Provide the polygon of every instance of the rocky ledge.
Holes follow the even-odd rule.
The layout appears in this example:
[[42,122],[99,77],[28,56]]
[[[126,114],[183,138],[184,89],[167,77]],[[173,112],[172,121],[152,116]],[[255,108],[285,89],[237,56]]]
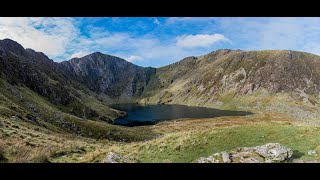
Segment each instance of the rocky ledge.
[[216,153],[208,157],[202,157],[196,162],[201,163],[270,163],[289,162],[291,157],[292,157],[293,152],[291,149],[284,146],[278,143],[269,143],[261,146],[237,148],[235,151],[231,151],[230,153],[224,152]]

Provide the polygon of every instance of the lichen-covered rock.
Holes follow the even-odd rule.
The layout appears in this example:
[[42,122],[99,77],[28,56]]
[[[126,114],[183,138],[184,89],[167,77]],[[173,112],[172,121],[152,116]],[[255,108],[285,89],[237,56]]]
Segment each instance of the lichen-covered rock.
[[202,157],[196,162],[200,163],[230,163],[231,161],[229,157],[229,154],[226,152],[222,152],[220,153],[216,153],[206,158]]
[[284,162],[288,162],[288,161],[291,157],[293,153],[291,149],[281,145],[282,144],[276,143],[270,143],[260,146],[252,147],[236,148],[238,149],[229,153],[226,152],[216,153],[206,158],[202,157],[196,162],[201,163],[267,163]]
[[222,161],[225,163],[230,163],[231,162],[229,154],[226,152],[222,152],[220,153],[222,157]]
[[309,150],[307,154],[313,156],[317,156],[317,152],[314,150]]
[[233,163],[259,163],[264,161],[264,159],[253,151],[253,148],[238,148],[237,151],[231,152],[230,154],[230,158]]
[[106,159],[102,162],[107,163],[134,163],[137,162],[133,159],[126,157],[120,155],[112,152],[109,152],[107,155]]
[[254,148],[254,151],[261,156],[265,158],[265,162],[269,163],[274,162],[282,162],[289,159],[292,156],[293,152],[290,148],[285,147],[278,143],[269,143],[267,144],[262,146],[258,146]]

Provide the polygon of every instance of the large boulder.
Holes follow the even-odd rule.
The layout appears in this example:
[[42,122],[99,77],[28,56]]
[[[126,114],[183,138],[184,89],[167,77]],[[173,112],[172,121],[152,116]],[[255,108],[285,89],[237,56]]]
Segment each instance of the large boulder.
[[287,160],[292,156],[293,152],[290,148],[285,147],[278,143],[269,143],[267,144],[262,146],[258,146],[254,148],[254,151],[265,159],[265,162],[269,163],[274,162],[282,162]]
[[276,143],[269,143],[261,146],[237,148],[235,151],[231,151],[230,153],[223,152],[219,153],[216,153],[208,157],[202,157],[196,162],[201,163],[269,163],[284,162],[288,162],[294,152],[291,149],[281,145],[282,144]]

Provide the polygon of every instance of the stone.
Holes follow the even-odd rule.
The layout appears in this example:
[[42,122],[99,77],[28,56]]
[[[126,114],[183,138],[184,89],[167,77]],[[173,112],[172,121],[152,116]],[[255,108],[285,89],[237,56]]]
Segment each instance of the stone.
[[283,146],[278,143],[269,143],[267,144],[262,146],[258,146],[254,148],[254,151],[261,156],[265,158],[265,162],[271,163],[272,162],[281,162],[287,160],[292,156],[293,152],[291,149]]
[[102,162],[107,163],[132,163],[137,162],[133,159],[131,159],[127,157],[124,157],[118,154],[111,152],[110,151],[107,155],[106,159]]
[[309,155],[313,156],[317,156],[317,152],[314,150],[310,150],[306,153]]
[[106,159],[106,163],[119,163],[119,162],[122,157],[119,155],[112,152],[109,152]]
[[230,153],[224,152],[216,153],[208,157],[202,157],[196,162],[201,163],[267,163],[284,162],[288,162],[292,156],[293,152],[290,148],[285,147],[278,143],[269,143],[262,146],[250,147],[237,148],[235,151],[231,151]]
[[230,163],[231,161],[229,157],[230,157],[228,153],[223,151],[224,152],[221,152],[222,159],[223,163]]
[[294,163],[306,163],[302,160],[298,159],[295,159],[291,161]]
[[210,156],[206,158],[205,157],[201,157],[197,162],[198,163],[215,163],[218,161],[212,156]]

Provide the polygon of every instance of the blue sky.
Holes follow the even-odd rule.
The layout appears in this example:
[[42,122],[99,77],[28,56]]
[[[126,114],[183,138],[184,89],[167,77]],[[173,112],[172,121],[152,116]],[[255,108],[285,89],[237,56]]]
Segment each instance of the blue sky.
[[9,38],[18,42],[26,48],[31,48],[45,53],[52,59],[57,62],[67,60],[74,57],[81,57],[97,51],[107,54],[118,56],[136,64],[142,66],[149,66],[158,67],[178,61],[187,56],[197,56],[205,54],[221,48],[249,50],[280,49],[286,49],[304,51],[320,55],[320,18],[250,18],[230,17],[226,18],[202,17],[173,17],[169,18],[155,17],[139,17],[88,18],[10,18],[0,17],[0,39]]

